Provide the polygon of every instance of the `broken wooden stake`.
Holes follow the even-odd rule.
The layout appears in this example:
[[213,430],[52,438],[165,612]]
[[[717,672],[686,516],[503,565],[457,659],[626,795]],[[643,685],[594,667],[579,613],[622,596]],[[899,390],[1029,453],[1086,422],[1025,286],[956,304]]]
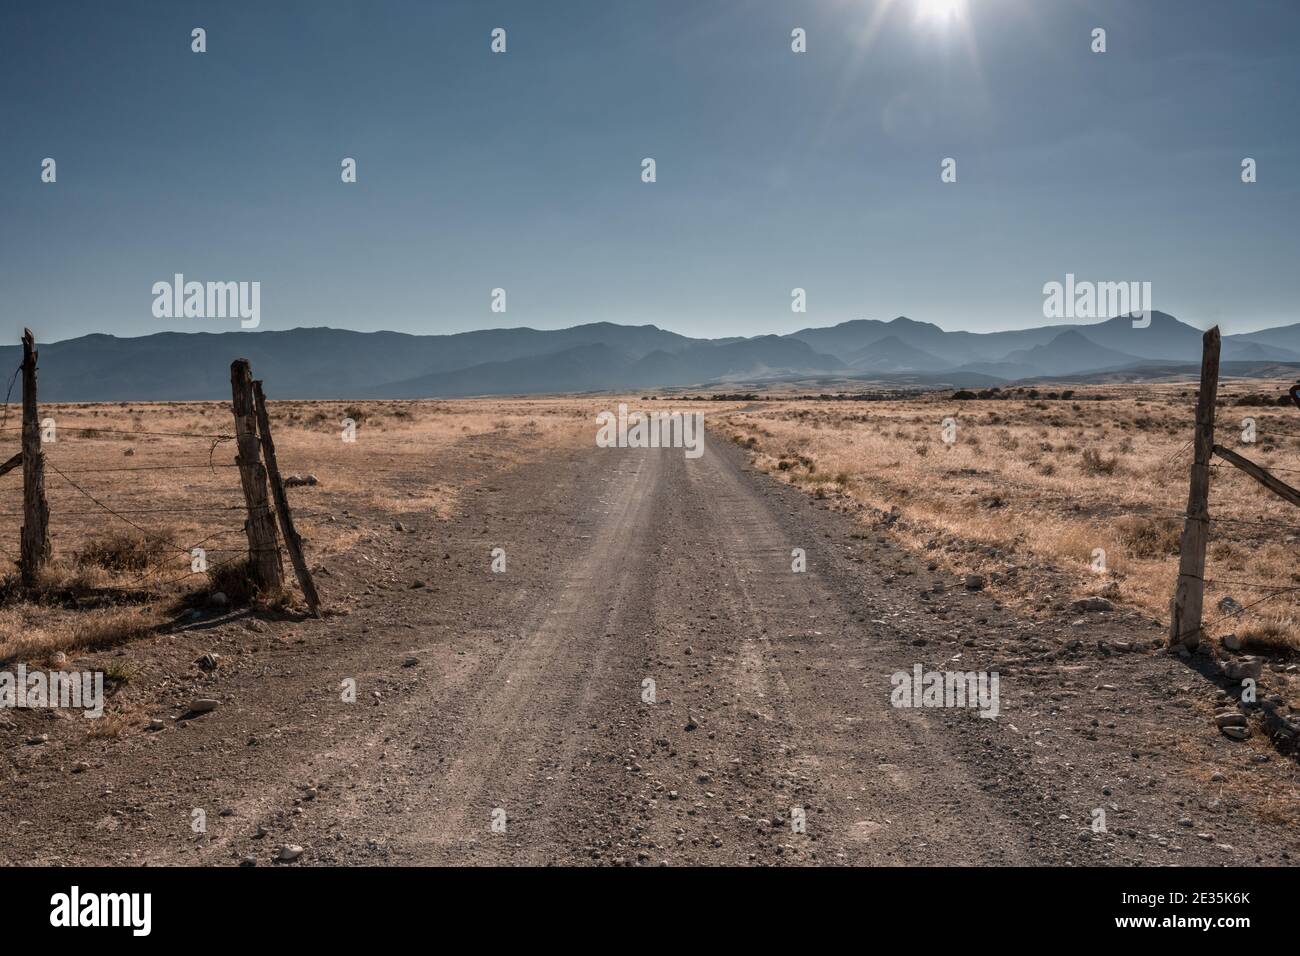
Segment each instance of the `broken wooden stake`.
[[319,617],[321,602],[303,553],[301,540],[294,525],[283,482],[280,475],[270,428],[268,411],[261,381],[255,380],[252,384],[255,399],[258,428],[263,457],[270,482],[278,523],[296,575],[312,614]]
[[1267,488],[1294,505],[1300,506],[1300,491],[1281,481],[1262,467],[1231,450],[1216,444],[1213,448],[1214,453],[1235,466]]
[[231,365],[232,405],[236,429],[237,459],[247,511],[245,526],[249,549],[249,572],[255,586],[268,593],[278,592],[284,583],[274,521],[267,493],[267,472],[260,459],[260,448],[250,366],[246,359],[238,359]]

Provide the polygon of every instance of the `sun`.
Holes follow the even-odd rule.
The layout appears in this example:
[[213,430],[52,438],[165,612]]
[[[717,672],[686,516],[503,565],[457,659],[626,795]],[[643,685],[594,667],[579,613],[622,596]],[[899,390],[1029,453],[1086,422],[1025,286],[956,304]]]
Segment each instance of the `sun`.
[[918,14],[925,19],[940,21],[945,21],[958,18],[964,14],[967,0],[918,0]]

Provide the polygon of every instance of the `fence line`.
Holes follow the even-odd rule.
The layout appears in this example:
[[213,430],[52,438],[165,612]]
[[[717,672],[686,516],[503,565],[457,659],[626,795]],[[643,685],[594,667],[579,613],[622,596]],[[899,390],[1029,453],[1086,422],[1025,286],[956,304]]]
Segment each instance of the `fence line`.
[[[1210,477],[1216,455],[1291,504],[1300,505],[1300,492],[1275,477],[1266,469],[1233,451],[1215,443],[1215,424],[1221,342],[1220,330],[1216,325],[1203,334],[1203,350],[1193,443],[1194,455],[1190,470],[1188,502],[1184,515],[1184,527],[1180,541],[1179,573],[1170,607],[1169,644],[1194,649],[1204,637],[1203,606],[1205,584],[1215,580],[1204,575],[1210,525],[1214,522],[1209,513]],[[1298,592],[1300,588],[1240,582],[1235,586],[1256,587],[1274,592],[1209,622],[1213,625],[1228,616],[1239,616],[1247,610],[1272,600],[1284,594]],[[1285,526],[1273,521],[1253,522],[1276,529]],[[1241,523],[1250,523],[1252,519],[1234,519]],[[1298,391],[1294,387],[1291,392],[1294,399]]]
[[[235,414],[235,433],[86,427],[69,428],[74,435],[92,441],[101,436],[194,439],[210,443],[207,461],[119,466],[59,468],[44,449],[36,396],[36,350],[31,330],[23,330],[24,359],[11,377],[0,422],[0,434],[22,433],[23,451],[0,466],[0,475],[22,464],[24,510],[0,512],[0,517],[22,517],[23,523],[17,561],[24,586],[36,587],[40,573],[53,557],[43,470],[48,466],[72,491],[94,507],[57,509],[56,516],[107,515],[143,536],[139,547],[130,550],[144,561],[145,571],[135,578],[136,585],[162,570],[162,561],[152,561],[150,555],[202,556],[201,567],[161,582],[167,584],[244,559],[256,586],[277,589],[280,585],[280,542],[274,531],[277,520],[287,532],[293,530],[293,518],[277,469],[270,476],[262,461],[264,448],[273,462],[273,445],[260,382],[253,382],[248,361],[240,359],[232,363],[232,409]],[[89,475],[117,473],[200,471],[213,475],[225,468],[239,469],[242,502],[194,507],[128,507],[109,503],[109,494],[82,486]],[[147,528],[132,516],[147,515],[212,515],[243,513],[242,527],[199,530],[200,540],[187,547],[174,540],[172,533]],[[319,615],[321,603],[295,531],[286,542],[298,580],[312,612]],[[23,374],[23,425],[8,427],[9,402],[19,373]],[[248,537],[247,548],[204,548],[209,541],[240,532]],[[214,462],[215,450],[225,442],[239,442],[235,462]],[[208,566],[205,555],[228,553],[231,557]],[[83,548],[68,551],[78,562],[93,549]],[[13,553],[0,545],[0,552],[13,558]],[[309,512],[299,517],[314,517],[321,513]]]

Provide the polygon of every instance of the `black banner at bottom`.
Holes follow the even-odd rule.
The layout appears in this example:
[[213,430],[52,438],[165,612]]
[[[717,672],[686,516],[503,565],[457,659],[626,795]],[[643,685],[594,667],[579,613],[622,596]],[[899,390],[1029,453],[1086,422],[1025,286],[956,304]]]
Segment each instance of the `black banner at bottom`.
[[586,935],[606,924],[616,933],[689,919],[703,930],[713,924],[729,938],[777,931],[784,920],[815,921],[822,930],[842,926],[855,933],[930,927],[947,939],[957,926],[1010,933],[1049,933],[1062,940],[1125,939],[1185,941],[1193,935],[1222,944],[1263,942],[1294,930],[1297,886],[1290,871],[1267,869],[898,869],[674,870],[614,873],[585,869],[336,869],[285,867],[271,868],[146,869],[64,868],[0,870],[0,890],[11,940],[29,943],[33,936],[77,936],[80,942],[177,943],[189,946],[241,941],[276,927],[301,943],[373,942],[377,928],[390,934],[454,924],[508,934],[572,928]]

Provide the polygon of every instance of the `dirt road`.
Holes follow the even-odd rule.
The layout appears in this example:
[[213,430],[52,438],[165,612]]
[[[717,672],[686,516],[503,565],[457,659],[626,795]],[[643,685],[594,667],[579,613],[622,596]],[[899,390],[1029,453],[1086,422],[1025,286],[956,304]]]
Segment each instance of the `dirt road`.
[[[987,593],[944,580],[877,530],[748,468],[745,452],[711,435],[704,456],[689,461],[680,450],[564,450],[510,472],[471,474],[460,515],[445,523],[404,515],[402,531],[362,513],[339,517],[374,534],[320,579],[327,596],[355,595],[347,612],[318,621],[225,616],[123,651],[135,717],[118,735],[87,735],[81,720],[22,713],[6,732],[0,808],[0,863],[271,864],[283,844],[303,846],[302,864],[1289,864],[1298,857],[1300,838],[1257,794],[1296,794],[1296,765],[1261,740],[1229,742],[1208,723],[1218,688],[1162,650],[1152,622],[1110,614],[1040,626],[1018,619]],[[1000,714],[890,706],[892,673],[925,670],[1000,671]],[[214,713],[174,722],[194,695],[222,701]],[[1122,655],[1091,649],[1102,638],[1142,648]],[[221,657],[211,674],[190,663],[207,652]],[[492,571],[492,549],[504,549],[505,572]],[[792,571],[793,549],[803,549],[807,571]],[[37,730],[48,743],[22,745]]]

